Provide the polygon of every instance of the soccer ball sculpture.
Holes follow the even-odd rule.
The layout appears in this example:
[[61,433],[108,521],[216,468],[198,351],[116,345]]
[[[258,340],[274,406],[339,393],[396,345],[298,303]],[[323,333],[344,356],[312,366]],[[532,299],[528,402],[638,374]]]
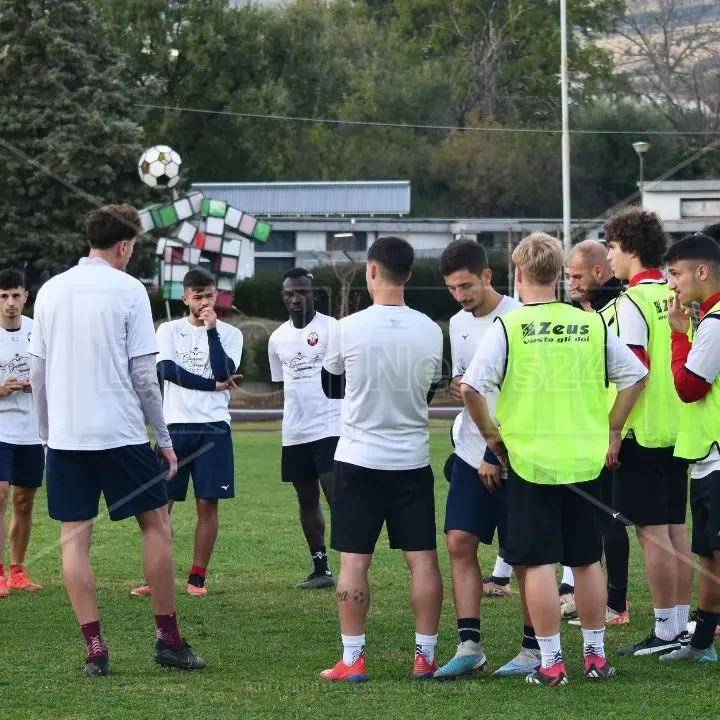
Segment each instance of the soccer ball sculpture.
[[144,151],[138,162],[138,172],[142,181],[149,186],[163,188],[173,188],[180,181],[180,172],[182,161],[178,153],[173,150],[168,146],[158,145]]

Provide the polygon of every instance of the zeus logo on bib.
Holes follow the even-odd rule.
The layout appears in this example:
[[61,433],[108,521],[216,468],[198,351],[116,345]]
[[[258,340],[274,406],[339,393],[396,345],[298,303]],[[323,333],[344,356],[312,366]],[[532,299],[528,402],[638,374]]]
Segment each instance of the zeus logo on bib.
[[585,324],[560,324],[549,322],[532,322],[521,324],[523,343],[526,344],[537,342],[586,342],[589,331],[589,325]]

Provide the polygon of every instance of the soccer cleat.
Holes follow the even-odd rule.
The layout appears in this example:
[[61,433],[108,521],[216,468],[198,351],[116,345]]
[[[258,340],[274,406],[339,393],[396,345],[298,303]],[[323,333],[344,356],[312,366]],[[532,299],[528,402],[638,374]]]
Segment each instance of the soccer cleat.
[[42,586],[32,582],[25,572],[18,572],[16,573],[11,573],[7,581],[7,588],[14,591],[19,591],[36,592],[42,590]]
[[541,655],[539,650],[534,650],[525,648],[521,648],[518,655],[499,668],[493,673],[493,677],[504,677],[521,676],[525,677],[539,669],[541,665]]
[[694,648],[690,645],[684,645],[678,649],[660,656],[659,661],[664,662],[681,661],[707,663],[713,663],[717,661],[717,653],[712,643],[709,648],[701,649]]
[[[609,627],[614,626],[628,625],[630,622],[630,618],[629,603],[627,603],[626,610],[622,613],[618,613],[610,608],[606,607],[605,625]],[[579,618],[569,619],[568,624],[574,626],[582,626]]]
[[502,584],[498,583],[493,575],[483,578],[483,595],[486,597],[505,597],[513,593],[509,582]]
[[328,571],[313,571],[307,578],[296,585],[296,589],[318,589],[331,587],[335,587],[335,580],[332,574]]
[[324,670],[320,673],[319,678],[330,681],[342,681],[354,683],[360,683],[368,680],[368,675],[364,655],[361,655],[351,666],[346,665],[342,659],[332,668]]
[[208,591],[205,586],[201,587],[188,583],[187,588],[187,595],[199,597],[208,595]]
[[560,608],[561,614],[561,618],[566,619],[573,619],[577,618],[577,612],[576,608],[575,597],[573,593],[569,593],[561,596],[561,603]]
[[585,678],[592,680],[602,680],[611,678],[616,676],[616,670],[605,658],[601,658],[593,653],[585,656]]
[[689,632],[685,631],[678,635],[674,638],[674,642],[678,642],[682,646],[686,646],[690,644],[692,637]]
[[[444,665],[434,672],[433,677],[440,680],[453,679],[464,676],[471,676],[483,671],[487,662],[485,654],[481,645],[470,640],[459,643],[455,656]],[[418,656],[416,656],[416,667],[418,660]]]
[[148,585],[143,585],[132,590],[130,595],[144,597],[151,596],[152,592],[151,591],[151,587]]
[[623,647],[618,650],[618,654],[622,656],[636,656],[659,655],[667,653],[677,649],[681,647],[681,642],[678,637],[670,641],[663,640],[658,638],[653,631],[646,639],[631,646]]
[[176,668],[186,670],[197,670],[204,669],[207,665],[206,661],[193,653],[188,643],[183,638],[183,647],[176,649],[170,647],[161,640],[157,640],[155,655],[155,660],[162,668]]
[[0,575],[0,599],[9,597],[9,590],[7,586],[7,582],[4,575]]
[[87,660],[84,670],[84,674],[87,676],[107,676],[110,671],[109,661],[107,656],[98,656]]
[[550,686],[556,686],[565,685],[569,683],[568,675],[563,662],[561,661],[554,663],[550,668],[539,668],[534,672],[526,676],[526,683]]
[[414,679],[420,680],[424,680],[433,678],[435,673],[438,669],[438,665],[436,660],[433,660],[431,664],[422,652],[416,653],[414,663],[412,675]]

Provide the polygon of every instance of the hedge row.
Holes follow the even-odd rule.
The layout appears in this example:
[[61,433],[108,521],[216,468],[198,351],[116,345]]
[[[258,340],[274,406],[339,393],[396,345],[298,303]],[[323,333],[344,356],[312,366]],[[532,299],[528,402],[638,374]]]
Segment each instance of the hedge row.
[[[320,312],[338,317],[340,313],[342,278],[350,277],[349,307],[350,313],[367,307],[370,301],[365,284],[365,264],[361,262],[354,265],[347,263],[314,267],[312,271],[316,293],[316,308]],[[419,258],[414,264],[412,276],[407,286],[406,299],[408,305],[426,314],[435,320],[447,320],[458,310],[458,306],[449,294],[438,271],[438,258]],[[286,320],[287,314],[281,299],[281,287],[284,270],[267,270],[259,271],[254,277],[242,280],[235,286],[234,305],[246,315],[279,320]],[[504,252],[490,252],[490,265],[492,269],[496,288],[502,292],[507,287],[507,262]]]

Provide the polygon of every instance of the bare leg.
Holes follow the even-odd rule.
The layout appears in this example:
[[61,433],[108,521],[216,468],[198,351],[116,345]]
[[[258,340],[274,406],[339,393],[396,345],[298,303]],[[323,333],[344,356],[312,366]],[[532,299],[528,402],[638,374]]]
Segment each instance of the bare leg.
[[694,559],[692,553],[687,529],[685,525],[669,525],[669,537],[677,559],[677,604],[682,605],[690,605],[691,601],[693,583],[695,568]]
[[5,517],[7,510],[9,490],[9,481],[0,481],[0,564],[4,564],[5,534]]
[[586,630],[604,629],[605,625],[605,612],[607,600],[607,586],[600,562],[588,566],[572,568],[575,580],[575,595],[577,611],[582,628]]
[[638,527],[638,538],[644,553],[645,565],[652,601],[654,608],[674,608],[678,603],[678,563],[670,537],[668,525]]
[[26,556],[31,533],[32,517],[36,488],[25,488],[14,485],[12,495],[13,513],[9,531],[11,554],[11,564],[22,565]]
[[368,585],[368,571],[373,555],[352,553],[340,553],[340,567],[338,575],[336,595],[337,599],[341,633],[344,635],[355,636],[363,635],[365,631],[365,622],[367,615],[370,601]]
[[451,561],[452,587],[456,614],[456,618],[479,618],[482,589],[482,578],[477,555],[479,539],[470,533],[458,530],[450,530],[447,535],[446,542]]
[[198,499],[196,503],[197,513],[197,521],[195,530],[193,564],[204,568],[208,567],[217,538],[219,530],[218,500]]
[[64,584],[76,617],[81,626],[98,620],[98,615],[96,603],[96,584],[94,575],[92,571],[89,558],[91,540],[94,524],[94,520],[77,522],[62,522],[61,528],[62,568]]
[[143,537],[143,562],[145,577],[148,583],[152,588],[152,599],[154,615],[171,615],[175,610],[174,566],[170,528],[170,520],[167,508],[165,506],[135,516],[139,524]]
[[298,499],[300,523],[310,552],[316,552],[324,546],[325,528],[325,521],[320,502],[320,483],[316,480],[307,482],[293,483]]
[[525,568],[525,596],[530,617],[537,637],[550,637],[559,633],[560,615],[560,605],[555,573],[555,564]]
[[433,550],[423,551],[404,552],[405,559],[411,573],[411,596],[415,619],[416,632],[425,635],[436,635],[438,630],[440,615],[442,607],[443,592],[442,581],[438,564],[437,552]]

